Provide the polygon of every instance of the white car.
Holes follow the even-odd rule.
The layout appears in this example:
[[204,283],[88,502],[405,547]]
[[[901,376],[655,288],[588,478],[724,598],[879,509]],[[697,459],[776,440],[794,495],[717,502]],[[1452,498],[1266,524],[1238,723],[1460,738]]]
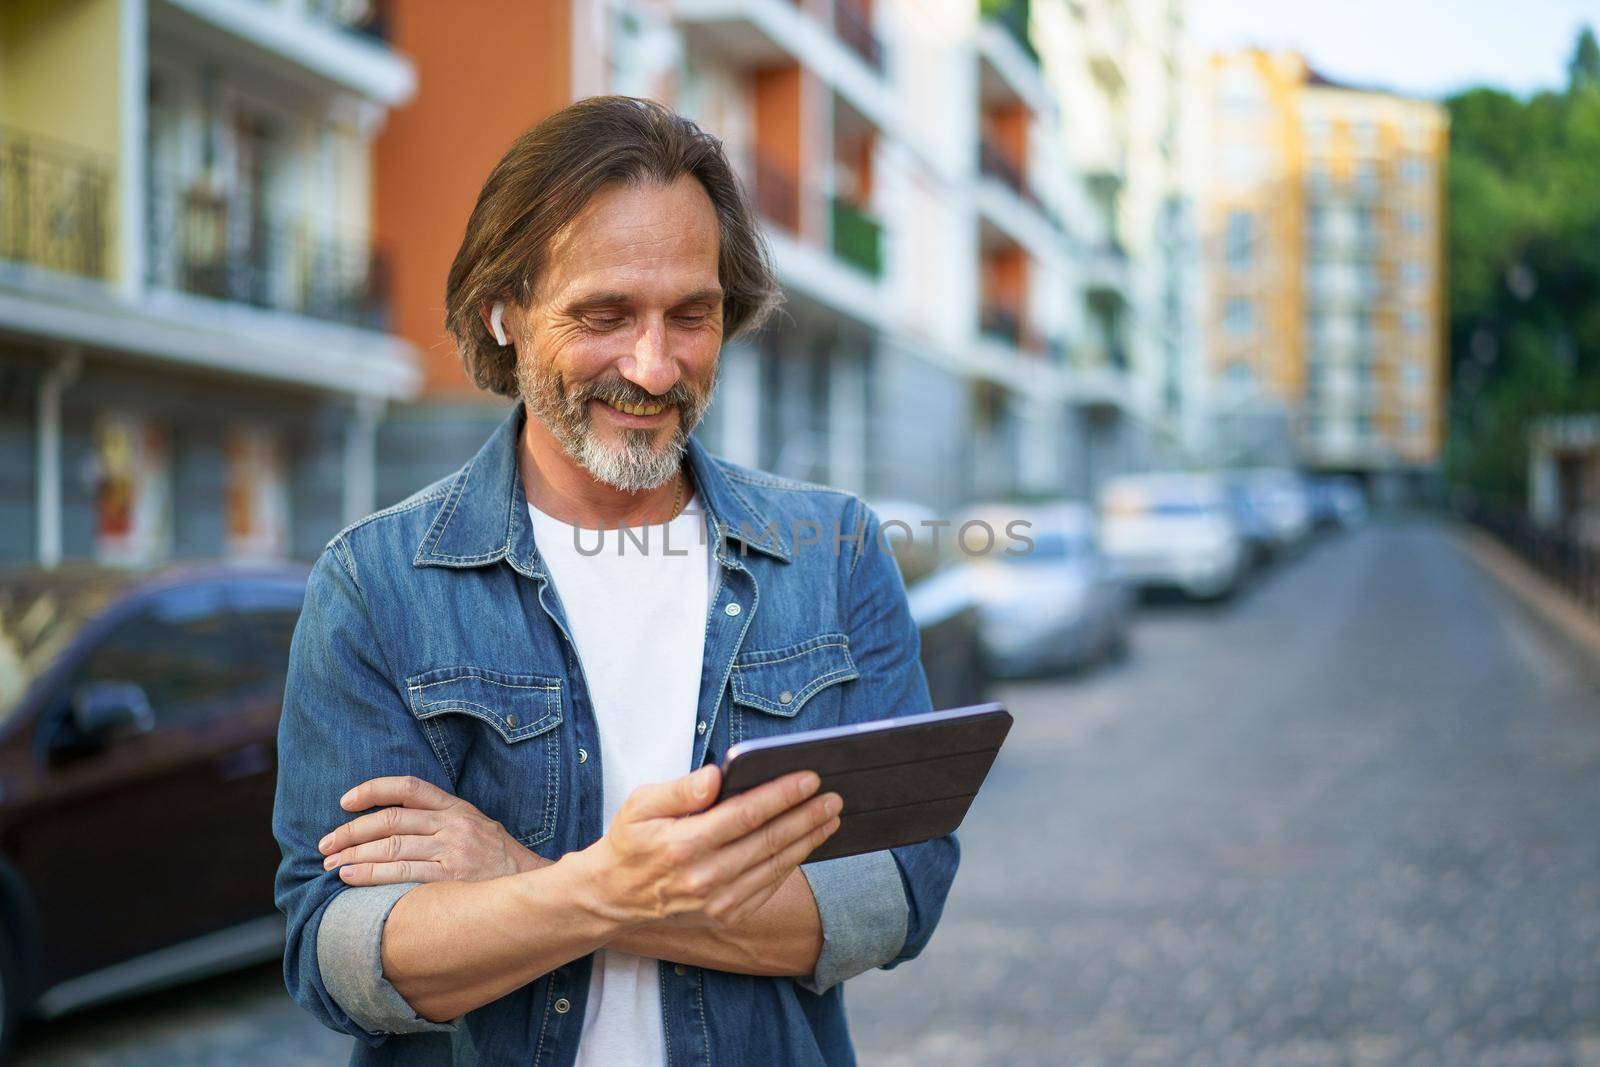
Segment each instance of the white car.
[[1078,668],[1122,652],[1127,643],[1132,595],[1097,548],[1094,510],[1081,503],[1028,504],[990,504],[965,514],[956,529],[970,522],[984,522],[994,534],[993,550],[972,554],[987,539],[975,533],[965,538],[970,558],[964,570],[979,606],[985,662],[995,676],[1014,677]]
[[1225,598],[1237,590],[1247,566],[1246,545],[1221,476],[1206,472],[1165,472],[1118,477],[1108,482],[1099,494],[1101,547],[1121,575],[1131,584],[1145,588],[1176,588],[1197,599]]

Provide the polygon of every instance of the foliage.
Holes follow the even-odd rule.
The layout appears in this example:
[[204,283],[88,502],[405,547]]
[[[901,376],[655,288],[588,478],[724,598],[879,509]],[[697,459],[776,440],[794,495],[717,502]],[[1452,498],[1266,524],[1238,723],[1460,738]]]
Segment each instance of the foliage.
[[1451,385],[1451,434],[1445,459],[1451,479],[1493,499],[1520,500],[1525,491],[1528,424],[1543,414],[1600,409],[1600,95],[1600,49],[1591,30],[1584,29],[1573,52],[1567,89],[1521,100],[1494,88],[1476,88],[1450,98],[1451,148],[1448,179]]

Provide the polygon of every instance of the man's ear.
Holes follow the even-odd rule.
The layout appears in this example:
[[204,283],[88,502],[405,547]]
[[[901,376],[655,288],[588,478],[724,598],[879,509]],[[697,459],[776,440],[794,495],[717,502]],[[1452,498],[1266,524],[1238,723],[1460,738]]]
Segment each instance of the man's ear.
[[504,316],[507,304],[503,301],[481,301],[478,306],[481,320],[488,331],[502,347],[510,344],[510,339],[504,327]]

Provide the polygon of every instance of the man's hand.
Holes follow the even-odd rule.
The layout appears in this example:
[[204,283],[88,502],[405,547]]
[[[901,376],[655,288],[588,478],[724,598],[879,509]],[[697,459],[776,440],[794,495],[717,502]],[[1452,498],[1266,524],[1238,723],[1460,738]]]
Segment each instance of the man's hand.
[[531,870],[550,863],[516,841],[503,827],[470,804],[416,777],[370,778],[342,796],[340,806],[350,812],[379,808],[338,827],[319,842],[326,870],[338,866],[341,880],[354,887],[406,882],[479,881]]
[[578,855],[589,869],[592,907],[623,927],[637,929],[653,923],[695,927],[736,925],[762,907],[811,852],[838,828],[842,800],[836,792],[813,797],[821,781],[812,771],[791,773],[707,809],[718,792],[720,768],[710,763],[694,773],[670,781],[640,786],[628,796],[603,837]]

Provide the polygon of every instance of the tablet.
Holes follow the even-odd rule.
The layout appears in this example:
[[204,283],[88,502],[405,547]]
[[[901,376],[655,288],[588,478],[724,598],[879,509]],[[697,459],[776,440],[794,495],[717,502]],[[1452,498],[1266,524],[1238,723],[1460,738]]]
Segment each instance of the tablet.
[[999,702],[794,733],[737,743],[729,748],[721,762],[722,784],[718,802],[782,776],[809,768],[822,778],[818,793],[837,792],[844,799],[839,828],[801,862],[805,863],[912,844],[950,833],[960,825],[1012,724],[1012,715]]

